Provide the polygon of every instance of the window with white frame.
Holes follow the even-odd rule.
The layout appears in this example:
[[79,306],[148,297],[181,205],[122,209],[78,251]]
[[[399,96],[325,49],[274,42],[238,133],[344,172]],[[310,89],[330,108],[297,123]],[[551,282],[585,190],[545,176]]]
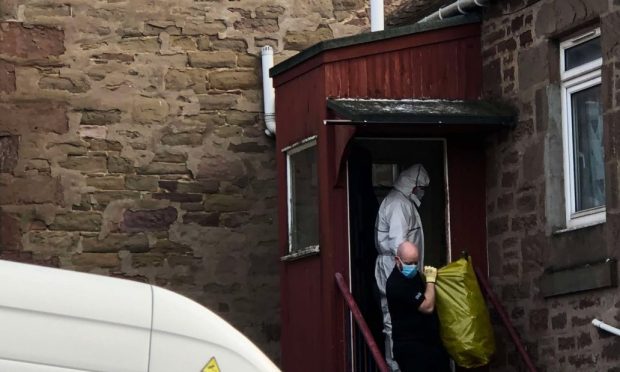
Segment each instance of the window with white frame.
[[602,58],[600,40],[600,28],[560,43],[560,57],[562,96],[562,117],[564,152],[564,174],[567,229],[605,222],[605,183],[601,89],[601,72]]
[[294,255],[300,255],[318,252],[319,242],[318,186],[316,136],[307,139],[298,144],[286,149],[287,169],[287,183],[289,254]]

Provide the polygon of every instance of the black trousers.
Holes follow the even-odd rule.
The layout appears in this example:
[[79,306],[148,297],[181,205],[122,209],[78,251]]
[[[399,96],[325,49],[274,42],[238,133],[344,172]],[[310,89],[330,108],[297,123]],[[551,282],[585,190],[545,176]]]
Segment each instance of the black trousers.
[[449,357],[442,344],[430,343],[419,341],[399,341],[395,340],[393,346],[394,356],[402,372],[450,372],[450,366]]

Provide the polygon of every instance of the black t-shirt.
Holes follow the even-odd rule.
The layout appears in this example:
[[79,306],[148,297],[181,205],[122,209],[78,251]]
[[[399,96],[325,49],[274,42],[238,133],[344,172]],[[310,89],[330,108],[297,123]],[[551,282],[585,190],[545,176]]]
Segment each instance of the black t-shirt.
[[439,324],[436,312],[430,314],[426,314],[419,311],[419,307],[425,299],[424,296],[426,285],[418,272],[413,278],[408,278],[403,275],[399,269],[395,266],[386,283],[386,294],[392,325],[392,333],[394,342],[405,341],[423,341],[427,344],[441,344],[439,333]]

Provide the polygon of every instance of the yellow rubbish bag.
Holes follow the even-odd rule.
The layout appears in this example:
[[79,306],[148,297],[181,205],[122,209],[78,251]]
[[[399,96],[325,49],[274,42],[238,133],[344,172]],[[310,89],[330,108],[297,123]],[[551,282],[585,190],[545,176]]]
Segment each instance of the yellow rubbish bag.
[[467,259],[462,258],[439,269],[436,286],[436,309],[439,317],[441,338],[446,349],[457,365],[466,368],[474,368],[488,364],[496,348],[488,311],[477,281],[475,273],[471,262],[471,258]]

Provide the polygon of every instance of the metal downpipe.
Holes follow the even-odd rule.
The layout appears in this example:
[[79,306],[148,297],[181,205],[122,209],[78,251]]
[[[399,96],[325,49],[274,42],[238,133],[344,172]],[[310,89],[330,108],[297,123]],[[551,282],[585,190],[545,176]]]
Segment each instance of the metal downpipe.
[[458,15],[465,14],[475,9],[480,7],[484,7],[488,4],[488,0],[458,0],[453,3],[441,8],[435,12],[421,19],[418,23],[421,23],[429,21],[440,20]]

